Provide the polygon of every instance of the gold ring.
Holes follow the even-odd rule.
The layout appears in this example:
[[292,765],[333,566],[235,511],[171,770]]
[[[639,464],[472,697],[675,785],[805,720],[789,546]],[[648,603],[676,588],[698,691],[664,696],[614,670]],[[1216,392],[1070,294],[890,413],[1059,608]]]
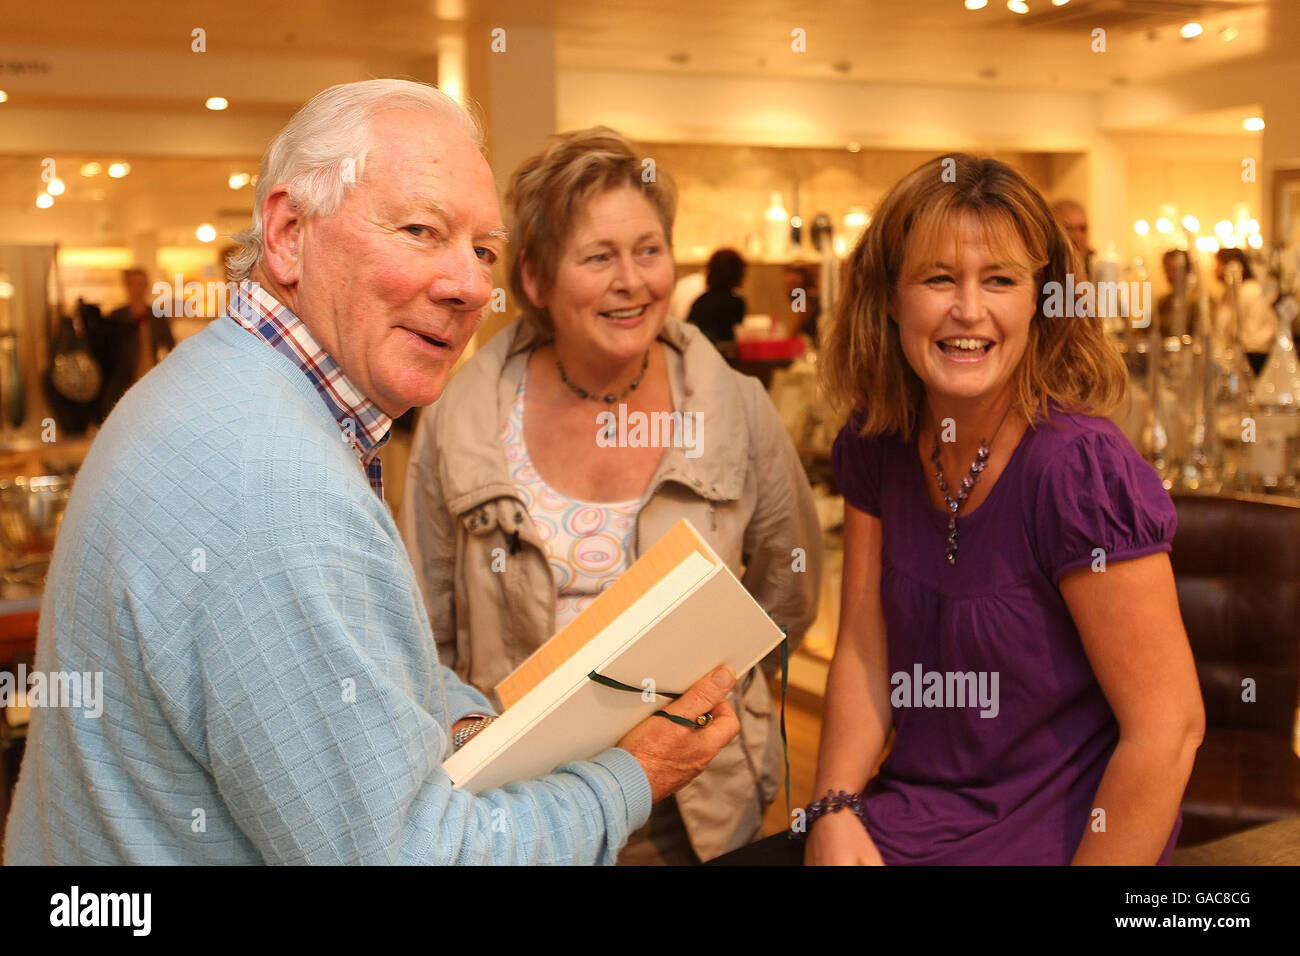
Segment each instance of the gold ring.
[[707,727],[712,721],[714,716],[710,713],[706,713],[696,718],[696,723],[700,728]]

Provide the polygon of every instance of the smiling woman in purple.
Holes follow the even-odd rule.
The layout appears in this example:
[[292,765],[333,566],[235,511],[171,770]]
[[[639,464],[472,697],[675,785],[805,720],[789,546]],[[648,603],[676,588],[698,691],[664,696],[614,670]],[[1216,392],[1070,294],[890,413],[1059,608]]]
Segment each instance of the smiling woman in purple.
[[827,392],[851,417],[834,445],[834,467],[846,504],[841,628],[828,682],[816,792],[844,792],[854,812],[813,812],[806,853],[809,863],[964,864],[1148,864],[1168,862],[1180,826],[1179,805],[1203,731],[1204,712],[1169,561],[1176,512],[1158,477],[1104,414],[1123,396],[1124,370],[1095,317],[1046,308],[1045,286],[1081,269],[1075,253],[1042,197],[1019,173],[997,161],[958,155],[933,159],[907,176],[887,194],[852,256],[845,293],[825,342],[823,365]]

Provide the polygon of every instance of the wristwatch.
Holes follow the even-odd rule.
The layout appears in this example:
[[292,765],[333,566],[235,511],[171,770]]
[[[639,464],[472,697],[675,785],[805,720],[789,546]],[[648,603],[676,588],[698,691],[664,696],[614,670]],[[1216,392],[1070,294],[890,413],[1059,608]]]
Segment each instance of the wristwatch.
[[472,737],[496,720],[495,716],[480,714],[467,714],[461,720],[475,718],[473,722],[456,731],[453,737],[453,750],[459,750]]

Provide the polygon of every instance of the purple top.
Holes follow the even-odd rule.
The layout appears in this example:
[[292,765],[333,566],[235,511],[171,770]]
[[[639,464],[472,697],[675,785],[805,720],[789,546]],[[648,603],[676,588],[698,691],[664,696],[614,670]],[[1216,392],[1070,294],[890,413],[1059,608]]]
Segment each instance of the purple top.
[[[1110,420],[1053,410],[1051,423],[1027,430],[988,496],[975,511],[959,515],[956,566],[946,561],[947,514],[930,503],[916,444],[893,437],[859,437],[847,424],[835,442],[833,457],[836,478],[848,504],[882,519],[881,597],[887,633],[895,741],[886,761],[868,786],[864,818],[886,864],[1068,864],[1092,818],[1093,800],[1118,736],[1117,722],[1093,674],[1072,617],[1056,585],[1065,573],[1095,564],[1094,549],[1103,548],[1106,564],[1171,549],[1177,514],[1157,475]],[[1182,821],[1180,815],[1159,862],[1168,863]]]

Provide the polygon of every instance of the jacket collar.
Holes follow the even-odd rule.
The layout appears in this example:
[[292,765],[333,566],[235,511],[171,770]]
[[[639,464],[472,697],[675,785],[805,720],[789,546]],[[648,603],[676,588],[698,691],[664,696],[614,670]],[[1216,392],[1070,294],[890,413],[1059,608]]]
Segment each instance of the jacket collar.
[[[508,474],[500,438],[531,352],[552,338],[520,318],[497,334],[456,373],[433,410],[440,417],[437,432],[439,467],[449,508],[458,516],[496,497],[520,497]],[[675,409],[699,415],[699,457],[688,457],[686,448],[668,447],[650,484],[650,491],[670,480],[709,501],[731,501],[741,497],[749,456],[749,431],[741,380],[699,330],[669,318],[657,338],[668,346],[670,385]],[[495,394],[495,402],[483,400]]]

